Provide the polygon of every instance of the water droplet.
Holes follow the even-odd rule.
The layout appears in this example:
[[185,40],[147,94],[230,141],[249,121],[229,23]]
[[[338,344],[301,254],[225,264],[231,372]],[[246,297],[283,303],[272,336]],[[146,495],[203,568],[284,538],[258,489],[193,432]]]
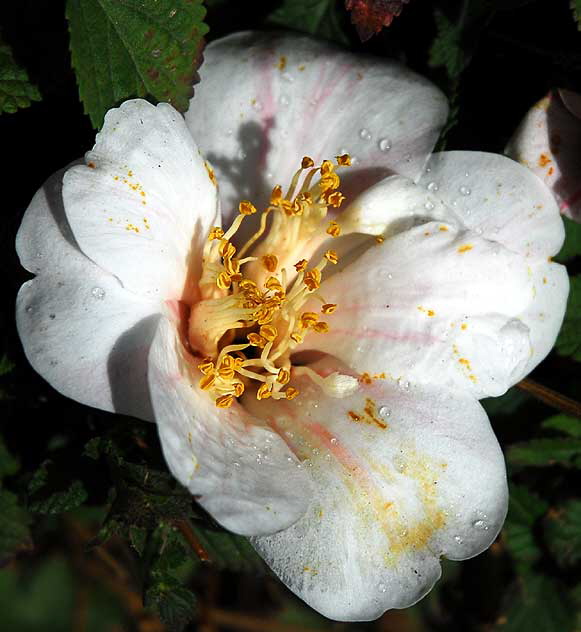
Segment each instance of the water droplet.
[[284,80],[290,83],[294,82],[294,77],[290,74],[288,72],[284,72],[281,76],[283,80]]
[[233,129],[230,128],[226,130],[226,136],[232,136],[233,134]]
[[383,582],[379,582],[381,583],[378,583],[377,588],[379,592],[384,593],[387,591],[387,587]]
[[412,155],[408,153],[408,154],[405,155],[404,160],[408,163],[410,163],[412,159]]
[[457,535],[453,537],[455,538],[454,539],[457,544],[462,544],[463,542],[463,538]]
[[391,146],[391,141],[387,138],[383,138],[379,140],[378,145],[379,149],[384,152],[386,152],[390,150],[392,145]]
[[464,175],[465,177],[469,177],[469,172],[465,172]]
[[392,273],[388,273],[387,276],[388,279],[392,279],[393,277]]
[[472,526],[476,529],[481,530],[488,530],[489,528],[488,524],[483,520],[480,519],[473,522]]
[[151,56],[155,58],[159,58],[161,54],[161,50],[157,48],[151,51]]
[[245,151],[241,148],[240,148],[238,152],[238,157],[240,160],[244,160],[245,159],[247,155]]
[[427,167],[425,170],[426,173],[430,173],[431,171],[431,167]]
[[399,388],[406,391],[409,390],[410,384],[410,382],[400,377],[397,381]]
[[240,463],[236,461],[234,461],[233,464],[236,467],[240,467]]
[[36,254],[36,258],[39,259],[40,259],[44,256],[43,255],[41,252],[37,252]]
[[387,407],[388,406],[381,405],[378,411],[380,416],[384,418],[386,418],[390,416],[391,412]]
[[459,189],[460,194],[464,196],[468,196],[471,194],[471,190],[469,187],[462,185]]
[[94,287],[91,291],[92,296],[96,299],[101,300],[103,300],[106,294],[105,290],[103,288],[99,287]]
[[289,104],[290,101],[289,100],[288,96],[282,94],[279,100],[280,104],[285,106]]
[[427,184],[427,189],[432,192],[435,192],[439,190],[439,187],[437,183],[433,181],[432,181]]
[[26,312],[28,313],[32,313],[33,309],[32,306],[28,306],[27,308],[26,306]]
[[361,139],[365,140],[369,140],[373,137],[372,136],[369,130],[365,128],[363,128],[359,131],[359,135]]
[[169,11],[169,17],[172,18],[176,15],[178,9],[174,8]]
[[427,201],[424,206],[425,209],[429,211],[433,210],[435,207],[434,203],[430,201]]
[[336,437],[332,437],[330,440],[330,443],[334,445],[336,445],[338,441]]
[[330,453],[326,453],[324,458],[326,459],[324,460],[330,461],[332,459],[332,455]]

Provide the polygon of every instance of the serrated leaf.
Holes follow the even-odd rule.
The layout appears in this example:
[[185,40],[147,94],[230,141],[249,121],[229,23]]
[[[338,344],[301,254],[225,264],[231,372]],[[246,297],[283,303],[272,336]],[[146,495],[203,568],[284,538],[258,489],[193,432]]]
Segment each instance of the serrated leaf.
[[25,69],[18,65],[15,60],[9,46],[0,38],[0,113],[13,113],[22,108],[29,107],[32,101],[41,101],[41,96],[37,87],[31,82]]
[[345,45],[349,45],[349,39],[345,33],[343,24],[345,20],[345,13],[336,0],[283,0],[282,4],[270,14],[267,20],[270,24],[290,29],[296,30]]
[[529,466],[548,466],[558,464],[566,466],[578,466],[581,464],[579,458],[581,454],[581,439],[558,439],[536,439],[516,444],[509,447],[507,454],[507,459],[511,464]]
[[441,11],[437,10],[434,15],[437,31],[436,37],[433,42],[429,54],[429,65],[435,68],[444,67],[450,78],[457,78],[462,72],[467,64],[467,58],[461,45],[461,29],[455,24]]
[[507,547],[517,562],[529,564],[537,560],[541,556],[541,551],[534,538],[533,529],[536,522],[548,510],[548,504],[538,496],[523,486],[510,485],[509,510],[504,528]]
[[30,516],[18,503],[17,496],[8,490],[0,489],[0,565],[6,562],[6,560],[21,551],[32,549],[32,542],[28,526],[31,522]]
[[135,526],[131,526],[129,529],[129,537],[132,545],[139,555],[142,555],[144,550],[147,538],[147,529]]
[[568,356],[581,363],[581,276],[570,276],[570,290],[565,317],[563,324],[555,344],[555,348],[558,354],[564,356]]
[[355,26],[361,41],[366,41],[386,27],[390,25],[394,18],[400,15],[404,5],[410,0],[345,0],[345,6],[347,10],[351,11],[351,21]]
[[172,631],[180,631],[194,619],[196,612],[197,600],[195,595],[169,575],[159,575],[154,583],[147,591],[145,597],[145,606],[157,613],[162,622]]
[[564,567],[572,566],[581,560],[581,501],[573,500],[563,506],[549,512],[544,522],[545,530],[545,537],[549,548],[559,564]]
[[581,420],[562,414],[558,414],[547,419],[542,423],[542,427],[546,429],[555,430],[566,434],[575,438],[581,439]]
[[565,240],[563,246],[554,260],[559,263],[567,263],[576,257],[581,256],[581,224],[574,221],[562,215],[565,229]]
[[574,618],[562,587],[553,580],[545,576],[528,574],[522,577],[519,593],[510,599],[510,605],[495,628],[495,632],[522,632],[528,630],[536,632],[572,632],[574,624]]
[[201,0],[176,0],[170,3],[153,0],[68,0],[66,13],[69,24],[72,61],[77,77],[81,99],[94,127],[100,128],[107,110],[128,98],[149,96],[155,100],[168,102],[182,112],[187,109],[192,95],[204,36],[208,29],[204,22],[205,10]]
[[68,490],[56,492],[51,494],[47,497],[31,501],[29,507],[31,511],[43,514],[60,514],[71,510],[83,504],[87,498],[87,493],[84,486],[81,481],[75,479]]
[[573,13],[574,18],[577,23],[578,28],[581,32],[581,0],[570,0],[570,6]]

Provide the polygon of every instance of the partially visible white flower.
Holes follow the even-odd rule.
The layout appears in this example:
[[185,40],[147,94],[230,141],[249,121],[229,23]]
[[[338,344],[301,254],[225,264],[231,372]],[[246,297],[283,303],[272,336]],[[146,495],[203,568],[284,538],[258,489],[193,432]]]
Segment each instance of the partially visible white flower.
[[[38,276],[23,286],[18,297],[18,328],[31,364],[60,392],[90,405],[156,421],[170,471],[224,527],[246,535],[287,586],[327,617],[345,620],[372,619],[388,608],[409,606],[428,592],[440,575],[440,556],[461,560],[477,554],[491,544],[506,517],[507,491],[503,457],[478,398],[502,393],[529,372],[550,350],[562,320],[567,292],[567,273],[549,259],[563,244],[563,227],[552,194],[533,174],[509,159],[489,154],[451,151],[428,158],[446,114],[446,104],[435,87],[394,63],[349,55],[306,38],[241,34],[217,41],[206,49],[201,81],[185,121],[170,106],[131,101],[110,112],[84,165],[55,176],[34,196],[16,241],[21,262]],[[252,238],[258,224],[262,242]]]
[[557,199],[562,214],[578,222],[581,221],[581,95],[567,90],[553,90],[531,108],[521,123],[507,146],[506,153],[537,174],[552,190]]

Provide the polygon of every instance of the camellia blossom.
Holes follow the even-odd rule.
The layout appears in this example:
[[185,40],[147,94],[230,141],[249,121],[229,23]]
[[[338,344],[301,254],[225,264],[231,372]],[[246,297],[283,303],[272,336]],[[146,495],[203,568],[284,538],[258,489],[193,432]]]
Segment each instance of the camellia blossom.
[[340,620],[372,620],[387,609],[408,607],[427,593],[440,575],[440,557],[462,560],[482,552],[496,537],[507,511],[507,487],[503,456],[478,398],[503,394],[543,359],[552,346],[563,317],[568,287],[565,269],[551,261],[565,237],[558,209],[550,191],[533,173],[504,156],[471,152],[430,154],[448,110],[444,98],[432,84],[393,62],[351,55],[305,37],[243,33],[214,42],[206,48],[200,83],[185,120],[169,105],[133,100],[110,111],[85,162],[53,176],[37,193],[24,216],[16,244],[23,265],[37,276],[23,285],[18,298],[18,327],[29,361],[59,392],[89,405],[156,421],[166,461],[173,474],[224,527],[246,536],[286,585],[322,614]]
[[581,136],[581,95],[567,90],[555,90],[535,104],[525,117],[507,146],[506,153],[534,172],[550,187],[558,202],[562,214],[578,222],[581,221]]

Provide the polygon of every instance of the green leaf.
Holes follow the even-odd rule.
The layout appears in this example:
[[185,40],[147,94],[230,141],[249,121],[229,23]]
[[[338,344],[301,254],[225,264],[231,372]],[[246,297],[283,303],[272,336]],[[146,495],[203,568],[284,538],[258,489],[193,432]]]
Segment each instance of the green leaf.
[[450,78],[458,78],[468,63],[467,57],[463,50],[461,43],[461,28],[450,20],[445,14],[436,9],[434,16],[437,29],[437,34],[430,49],[429,56],[429,65],[435,68],[444,67]]
[[570,292],[564,321],[555,345],[555,349],[559,355],[572,357],[576,361],[581,362],[581,275],[570,276]]
[[21,551],[32,549],[32,542],[28,526],[30,525],[31,519],[27,512],[18,504],[18,500],[16,495],[4,489],[0,489],[0,566],[4,563],[11,557]]
[[545,521],[545,537],[549,548],[559,564],[564,567],[572,566],[581,560],[581,501],[577,500],[572,500],[562,507],[555,510],[550,511]]
[[566,466],[580,466],[579,457],[581,453],[581,439],[557,439],[535,439],[510,446],[507,453],[507,459],[511,464],[529,466],[548,466],[558,464]]
[[194,594],[170,576],[161,574],[147,591],[145,595],[145,605],[157,613],[162,622],[171,630],[180,631],[195,618],[197,602]]
[[[15,365],[11,362],[6,354],[3,354],[0,358],[0,377],[5,375],[9,373],[13,370]],[[0,89],[1,91],[1,86]]]
[[581,224],[574,221],[562,215],[565,229],[565,239],[564,244],[558,255],[554,257],[555,261],[563,264],[568,262],[576,257],[581,256]]
[[543,428],[561,432],[575,438],[581,439],[581,420],[562,414],[557,414],[543,421],[542,426]]
[[523,391],[518,388],[514,387],[507,391],[504,395],[497,397],[486,398],[480,401],[489,416],[493,416],[510,415],[516,412],[522,404],[529,400],[529,396]]
[[538,496],[523,486],[510,485],[510,493],[509,510],[504,528],[507,547],[517,562],[529,564],[537,560],[541,555],[541,551],[534,539],[533,528],[537,520],[544,515],[548,508],[548,504]]
[[31,501],[29,507],[31,511],[43,514],[58,514],[66,512],[78,507],[86,501],[87,497],[87,493],[81,481],[75,480],[70,486],[68,490],[53,493],[47,497]]
[[[14,58],[10,48],[0,37],[0,114],[5,113],[13,113],[22,108],[29,107],[32,101],[41,101],[41,96],[37,87],[30,82],[28,75],[25,69],[18,65]],[[0,366],[7,356],[3,356]],[[3,373],[0,367],[0,375]]]
[[4,477],[13,475],[17,473],[20,467],[20,463],[8,450],[2,437],[0,437],[0,483]]
[[176,0],[170,3],[153,0],[68,0],[66,13],[69,24],[72,61],[77,77],[81,99],[94,127],[100,128],[106,111],[127,98],[149,96],[155,100],[169,102],[180,111],[186,111],[192,96],[204,35],[209,30],[203,22],[205,11],[201,0]]
[[135,526],[129,527],[129,537],[132,545],[139,555],[142,555],[144,550],[147,539],[147,529]]
[[554,581],[545,576],[529,574],[521,578],[521,584],[516,596],[512,595],[509,601],[510,605],[495,628],[495,632],[522,632],[528,630],[536,632],[572,632],[574,624],[574,618],[562,587]]
[[268,16],[268,22],[273,25],[296,30],[345,45],[349,45],[349,39],[345,31],[347,22],[346,15],[341,3],[331,0],[283,0],[282,4]]
[[571,10],[573,11],[573,15],[576,22],[577,22],[578,30],[581,30],[581,0],[571,0],[570,3]]

